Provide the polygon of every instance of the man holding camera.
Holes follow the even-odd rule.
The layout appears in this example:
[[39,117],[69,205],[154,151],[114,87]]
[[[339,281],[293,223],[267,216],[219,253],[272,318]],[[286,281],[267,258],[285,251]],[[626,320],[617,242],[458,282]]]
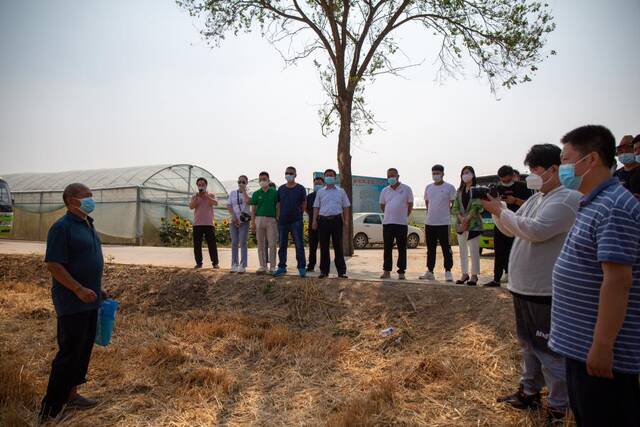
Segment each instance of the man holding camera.
[[517,212],[511,211],[506,204],[490,196],[481,202],[486,210],[492,213],[497,229],[506,236],[514,239],[510,260],[510,277],[508,288],[513,295],[517,336],[522,352],[522,371],[519,388],[514,394],[498,398],[498,402],[503,402],[519,409],[528,409],[540,406],[540,392],[545,383],[548,390],[548,419],[551,424],[564,418],[568,403],[564,358],[550,350],[548,345],[551,317],[552,271],[565,239],[575,220],[581,196],[578,192],[565,188],[560,184],[558,172],[561,161],[561,149],[551,143],[532,146],[526,157],[525,164],[532,172],[526,179],[528,189],[540,191],[527,200]]
[[[498,175],[500,182],[496,187],[497,192],[500,197],[506,204],[508,209],[515,213],[531,195],[531,191],[527,188],[526,184],[520,181],[516,181],[514,171],[511,166],[504,165],[498,171]],[[508,274],[509,256],[514,239],[504,234],[496,227],[494,231],[494,276],[493,280],[483,285],[489,287],[499,287],[504,272]]]
[[202,242],[204,237],[206,240],[211,261],[214,269],[219,269],[219,263],[214,224],[213,226],[214,216],[214,208],[218,203],[214,194],[207,192],[208,183],[205,177],[201,177],[196,180],[198,191],[191,199],[189,206],[194,212],[193,232],[194,254],[196,263],[195,268],[202,268],[203,257],[202,256]]

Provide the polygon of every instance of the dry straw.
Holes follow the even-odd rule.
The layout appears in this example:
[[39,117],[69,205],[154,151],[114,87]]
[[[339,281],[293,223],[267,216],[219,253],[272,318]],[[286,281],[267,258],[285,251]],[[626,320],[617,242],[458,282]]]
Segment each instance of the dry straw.
[[[430,285],[384,285],[365,282],[263,277],[212,272],[109,264],[105,272],[104,286],[121,304],[113,340],[108,347],[95,347],[88,382],[80,391],[101,400],[101,405],[85,412],[66,412],[58,423],[63,426],[184,426],[243,425],[362,426],[386,425],[471,426],[540,426],[544,415],[517,411],[495,403],[496,396],[512,390],[517,384],[519,368],[510,295],[501,290],[446,287]],[[33,425],[55,350],[55,316],[51,308],[47,274],[39,257],[0,256],[0,426]],[[384,338],[379,331],[392,325],[398,331]]]

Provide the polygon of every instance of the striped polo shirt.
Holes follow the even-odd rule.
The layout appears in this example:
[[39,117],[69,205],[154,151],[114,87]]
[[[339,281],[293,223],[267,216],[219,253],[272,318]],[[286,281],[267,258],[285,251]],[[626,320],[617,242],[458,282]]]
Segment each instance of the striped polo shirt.
[[633,266],[633,276],[625,319],[614,345],[613,369],[618,372],[635,374],[640,373],[640,202],[620,184],[617,178],[612,178],[603,183],[582,199],[574,225],[568,235],[553,271],[552,313],[549,348],[566,357],[585,362],[592,343],[598,311],[599,294],[603,279],[601,263],[608,262]]

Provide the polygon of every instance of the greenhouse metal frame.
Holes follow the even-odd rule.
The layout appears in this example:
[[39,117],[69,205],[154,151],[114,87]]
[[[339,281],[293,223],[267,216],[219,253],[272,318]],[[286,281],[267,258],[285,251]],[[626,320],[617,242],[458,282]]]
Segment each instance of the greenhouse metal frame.
[[227,217],[226,205],[227,193],[221,182],[210,172],[199,166],[187,164],[149,166],[50,173],[26,173],[5,175],[4,179],[8,182],[14,199],[14,227],[8,238],[27,240],[45,240],[49,228],[66,210],[61,196],[64,189],[70,183],[79,182],[88,186],[92,191],[97,205],[92,217],[104,243],[147,245],[160,244],[159,233],[162,219],[176,215],[193,221],[193,212],[188,207],[190,197],[197,191],[196,181],[200,176],[207,179],[209,192],[214,193],[221,203],[215,211],[218,219]]

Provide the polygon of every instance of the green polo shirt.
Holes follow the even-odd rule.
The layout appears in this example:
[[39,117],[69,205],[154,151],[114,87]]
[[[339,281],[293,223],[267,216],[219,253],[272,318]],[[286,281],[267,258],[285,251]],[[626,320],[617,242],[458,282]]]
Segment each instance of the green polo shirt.
[[276,218],[277,190],[273,188],[269,188],[266,192],[261,189],[254,192],[251,198],[250,205],[256,205],[256,216],[261,217],[271,217]]

